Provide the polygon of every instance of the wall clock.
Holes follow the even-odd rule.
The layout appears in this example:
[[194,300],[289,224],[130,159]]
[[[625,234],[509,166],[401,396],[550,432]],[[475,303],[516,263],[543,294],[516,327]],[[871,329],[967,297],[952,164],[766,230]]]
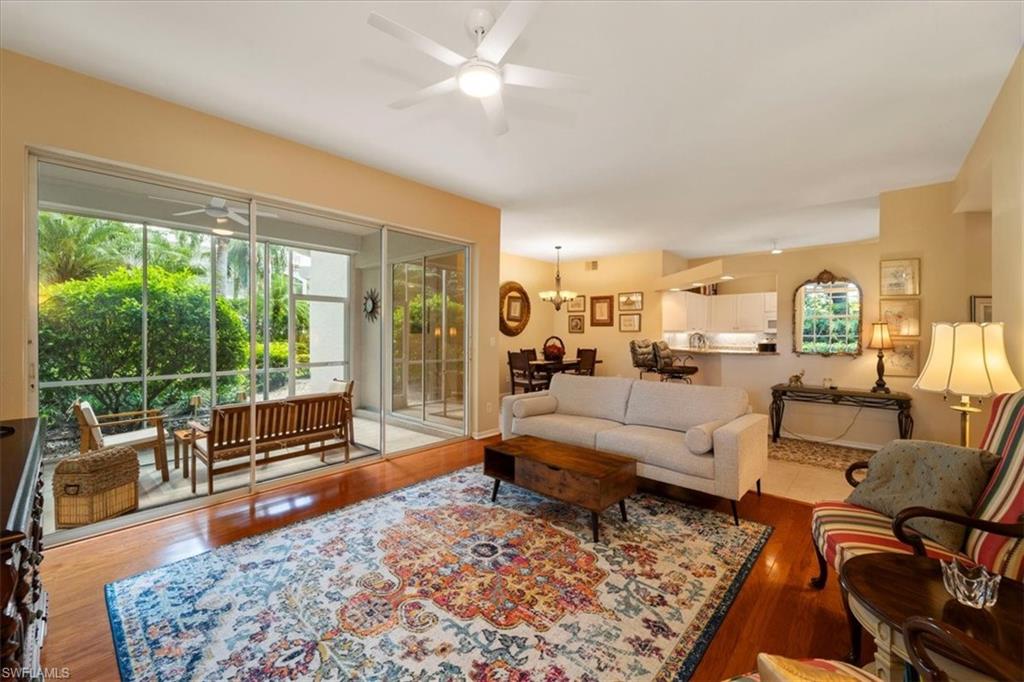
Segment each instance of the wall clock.
[[372,288],[364,293],[363,302],[363,311],[366,319],[370,322],[376,322],[379,314],[380,304],[380,294],[376,289]]

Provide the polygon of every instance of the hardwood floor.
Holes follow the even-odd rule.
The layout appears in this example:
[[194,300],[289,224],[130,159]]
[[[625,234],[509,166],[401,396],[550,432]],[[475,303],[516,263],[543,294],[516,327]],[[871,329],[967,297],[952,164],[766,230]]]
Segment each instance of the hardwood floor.
[[[51,602],[43,666],[68,669],[73,680],[115,680],[118,675],[103,593],[104,584],[197,554],[252,534],[264,532],[482,461],[483,445],[494,440],[457,443],[274,490],[48,550],[41,569]],[[773,525],[774,531],[692,678],[714,682],[754,669],[756,654],[762,651],[796,657],[840,658],[850,647],[835,574],[824,591],[813,590],[806,584],[817,568],[810,542],[810,505],[768,495],[759,497],[751,493],[739,505],[741,517]],[[730,513],[727,501],[694,495],[692,503]]]

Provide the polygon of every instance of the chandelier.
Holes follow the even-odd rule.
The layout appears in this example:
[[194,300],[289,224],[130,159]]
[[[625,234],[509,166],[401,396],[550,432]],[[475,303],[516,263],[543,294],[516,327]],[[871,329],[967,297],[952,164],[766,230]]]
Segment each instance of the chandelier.
[[560,264],[560,254],[561,246],[556,246],[556,267],[555,290],[542,291],[539,294],[540,299],[552,303],[556,311],[561,309],[561,304],[579,296],[576,292],[561,289]]

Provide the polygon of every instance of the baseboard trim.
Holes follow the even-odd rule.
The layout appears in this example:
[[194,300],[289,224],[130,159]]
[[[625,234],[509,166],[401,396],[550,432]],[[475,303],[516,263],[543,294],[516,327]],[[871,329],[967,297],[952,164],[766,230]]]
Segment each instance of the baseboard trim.
[[474,432],[472,435],[473,439],[480,440],[493,437],[494,436],[500,435],[501,432],[499,428],[495,428],[487,431],[478,432]]

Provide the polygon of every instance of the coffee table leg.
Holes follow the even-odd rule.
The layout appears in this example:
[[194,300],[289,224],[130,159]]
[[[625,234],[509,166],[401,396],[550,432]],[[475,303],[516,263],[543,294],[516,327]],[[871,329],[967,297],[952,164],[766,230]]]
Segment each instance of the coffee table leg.
[[599,542],[599,513],[591,511],[591,521],[593,536],[593,540],[595,543]]
[[492,496],[492,502],[495,502],[498,492],[500,484],[500,479],[495,479],[493,487]]
[[619,500],[619,506],[623,522],[628,522],[625,504],[625,500]]
[[862,626],[853,613],[849,604],[849,596],[846,590],[841,590],[842,600],[846,613],[850,632],[851,644],[851,649],[846,658],[846,662],[859,666],[861,655],[861,644]]

